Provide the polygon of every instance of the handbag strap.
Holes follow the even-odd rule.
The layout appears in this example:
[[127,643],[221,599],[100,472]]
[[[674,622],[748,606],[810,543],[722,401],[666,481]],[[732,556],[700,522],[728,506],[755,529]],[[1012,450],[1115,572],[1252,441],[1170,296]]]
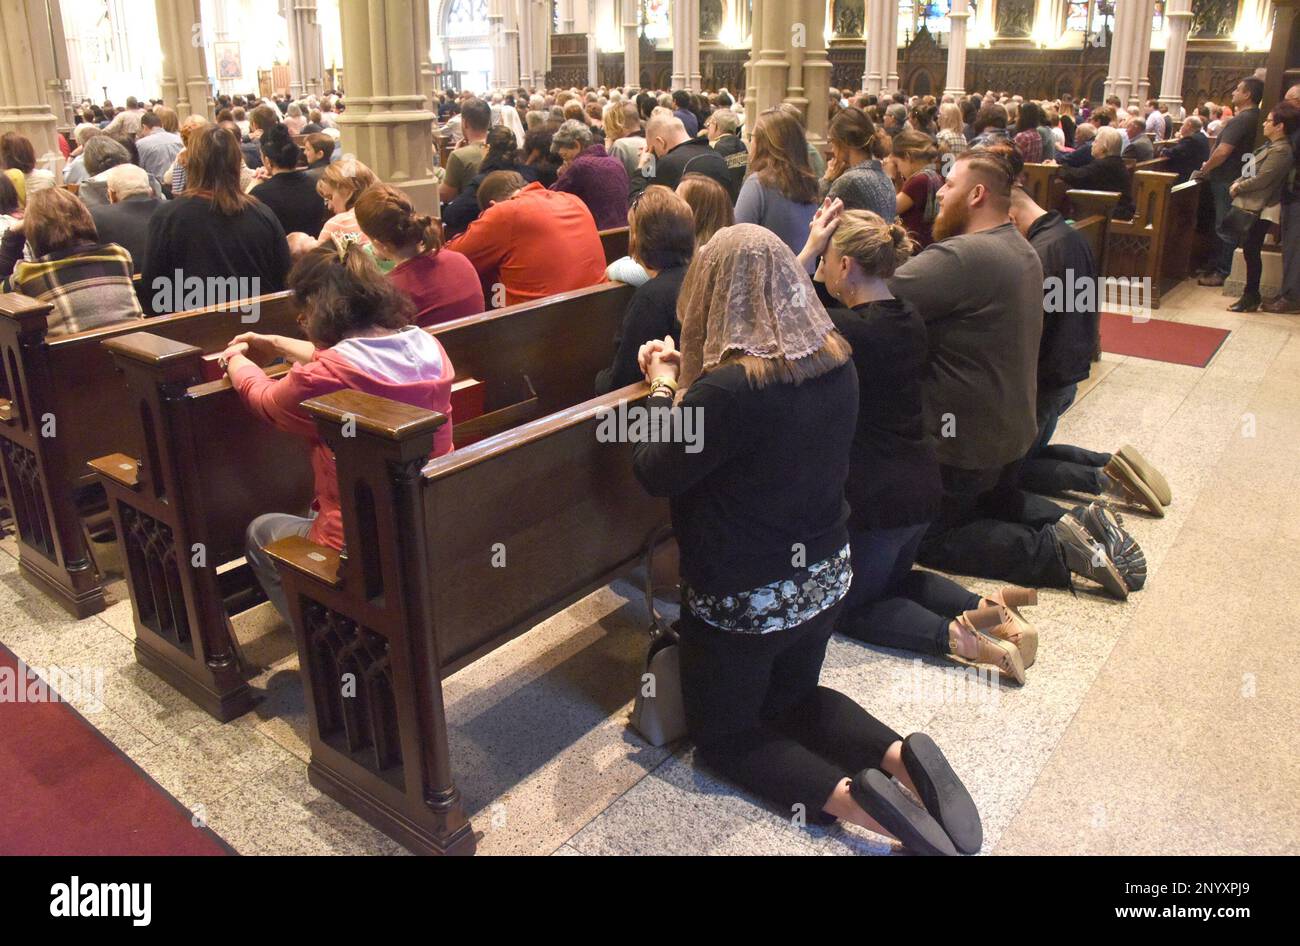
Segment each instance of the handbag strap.
[[644,556],[644,591],[647,611],[651,620],[650,634],[653,641],[665,636],[676,636],[670,625],[657,610],[654,599],[654,556],[659,546],[674,537],[674,531],[671,525],[665,525],[658,528],[647,541]]

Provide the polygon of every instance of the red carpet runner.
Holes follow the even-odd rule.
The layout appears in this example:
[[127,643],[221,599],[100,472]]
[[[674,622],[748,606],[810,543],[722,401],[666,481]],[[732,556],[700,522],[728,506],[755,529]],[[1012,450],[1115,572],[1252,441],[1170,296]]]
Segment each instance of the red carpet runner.
[[1102,312],[1100,325],[1101,347],[1104,352],[1197,367],[1205,367],[1230,334],[1228,330],[1151,318],[1146,321],[1135,321],[1131,316]]
[[191,814],[65,702],[15,702],[13,685],[25,686],[16,656],[0,643],[0,675],[7,677],[0,689],[4,696],[0,703],[0,855],[219,855],[235,853],[215,833],[191,826]]

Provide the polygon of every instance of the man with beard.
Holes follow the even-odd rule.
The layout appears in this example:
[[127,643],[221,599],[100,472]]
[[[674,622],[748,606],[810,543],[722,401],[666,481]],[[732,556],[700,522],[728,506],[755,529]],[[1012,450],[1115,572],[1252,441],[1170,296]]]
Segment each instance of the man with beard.
[[900,268],[888,284],[893,294],[913,304],[927,325],[930,355],[923,380],[925,426],[937,438],[943,491],[940,513],[921,542],[918,560],[926,566],[950,572],[1001,579],[1028,586],[1068,587],[1073,573],[1092,578],[1117,597],[1125,598],[1131,587],[1109,553],[1120,550],[1123,539],[1099,513],[1093,532],[1082,511],[1063,514],[1054,503],[1025,493],[1019,488],[1021,460],[1037,438],[1036,373],[1043,318],[1043,270],[1037,254],[1009,219],[1014,172],[1003,156],[975,149],[959,155],[938,195],[940,207],[933,226],[934,243]]

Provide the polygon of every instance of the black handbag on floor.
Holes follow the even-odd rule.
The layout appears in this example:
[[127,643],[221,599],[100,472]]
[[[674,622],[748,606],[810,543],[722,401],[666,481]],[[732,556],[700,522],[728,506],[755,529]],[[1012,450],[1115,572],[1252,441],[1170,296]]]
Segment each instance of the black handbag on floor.
[[653,746],[662,746],[686,736],[686,721],[681,688],[680,665],[677,629],[660,615],[655,605],[654,560],[656,548],[673,536],[671,527],[663,527],[649,541],[645,555],[645,597],[651,623],[650,634],[651,640],[644,673],[641,679],[630,720],[630,724]]

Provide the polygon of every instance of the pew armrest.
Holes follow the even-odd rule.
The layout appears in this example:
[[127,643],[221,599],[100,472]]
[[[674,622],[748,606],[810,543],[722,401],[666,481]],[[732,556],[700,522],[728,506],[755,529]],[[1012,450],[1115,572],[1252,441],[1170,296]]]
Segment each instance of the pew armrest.
[[341,553],[333,548],[312,542],[301,536],[289,536],[273,543],[266,548],[267,553],[277,562],[332,588],[338,588],[341,584]]
[[139,473],[140,461],[121,453],[116,453],[89,460],[87,465],[96,472],[132,490],[138,490],[140,486]]

